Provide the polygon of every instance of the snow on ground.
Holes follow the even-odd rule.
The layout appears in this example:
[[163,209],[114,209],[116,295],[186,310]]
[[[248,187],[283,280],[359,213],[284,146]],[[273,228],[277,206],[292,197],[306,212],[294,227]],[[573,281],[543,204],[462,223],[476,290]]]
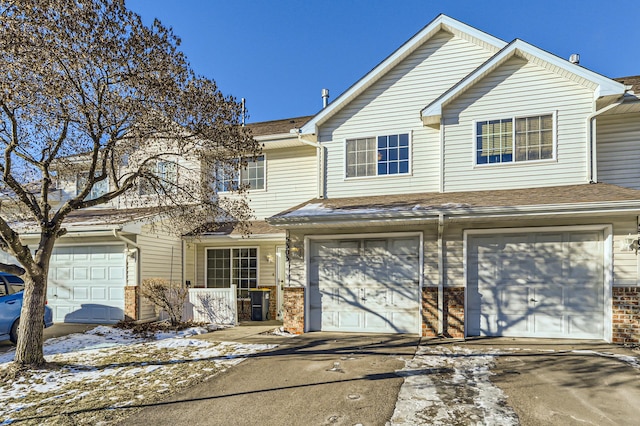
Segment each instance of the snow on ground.
[[[240,362],[248,355],[275,347],[271,345],[243,344],[227,342],[213,342],[189,337],[208,331],[202,328],[192,328],[175,333],[157,333],[153,338],[147,339],[135,335],[128,330],[101,326],[82,334],[76,334],[47,340],[44,347],[45,359],[54,366],[46,370],[30,371],[24,376],[12,381],[6,381],[0,385],[0,425],[7,425],[18,421],[22,424],[63,423],[67,420],[83,424],[107,424],[132,413],[128,410],[114,410],[120,407],[133,407],[158,401],[166,397],[166,393],[175,391],[203,380]],[[8,366],[14,355],[13,351],[0,356],[0,371]]]
[[395,410],[389,425],[415,425],[420,424],[443,425],[461,424],[470,425],[519,425],[517,415],[506,403],[506,398],[502,391],[490,381],[490,369],[494,364],[494,355],[490,353],[483,353],[456,346],[421,346],[413,359],[406,361],[406,366],[397,373],[406,377],[400,391]]

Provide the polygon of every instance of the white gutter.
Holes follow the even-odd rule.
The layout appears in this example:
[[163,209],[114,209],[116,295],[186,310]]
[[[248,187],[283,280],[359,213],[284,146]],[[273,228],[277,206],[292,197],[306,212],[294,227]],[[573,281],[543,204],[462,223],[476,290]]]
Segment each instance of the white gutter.
[[445,224],[445,215],[441,213],[438,218],[437,242],[438,258],[438,328],[437,332],[440,337],[444,334],[444,272],[445,274],[444,265],[444,249],[443,236]]
[[302,138],[302,134],[298,131],[297,135],[300,142],[310,146],[316,147],[317,151],[318,166],[317,171],[317,198],[321,199],[325,199],[324,187],[325,189],[324,176],[325,154],[324,148],[321,143],[309,141]]
[[595,120],[597,116],[614,108],[623,103],[624,97],[624,93],[618,101],[592,113],[587,117],[588,135],[588,143],[589,155],[587,169],[587,179],[589,183],[597,183],[597,162],[596,137]]

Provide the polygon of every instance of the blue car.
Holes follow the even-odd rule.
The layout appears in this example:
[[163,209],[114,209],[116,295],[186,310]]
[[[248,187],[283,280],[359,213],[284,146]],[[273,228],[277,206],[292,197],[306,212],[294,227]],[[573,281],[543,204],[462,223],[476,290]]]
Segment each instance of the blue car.
[[[24,281],[20,278],[11,274],[0,272],[0,341],[10,339],[15,345],[18,337],[18,328],[23,300]],[[44,327],[49,327],[53,325],[53,314],[51,308],[45,306],[44,323]]]

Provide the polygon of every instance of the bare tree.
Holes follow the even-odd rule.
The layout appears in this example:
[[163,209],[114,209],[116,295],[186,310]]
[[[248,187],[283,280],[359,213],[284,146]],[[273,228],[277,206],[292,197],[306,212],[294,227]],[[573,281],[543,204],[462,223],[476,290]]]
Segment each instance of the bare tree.
[[[162,215],[163,222],[180,232],[216,219],[245,223],[251,214],[242,196],[228,201],[217,194],[215,170],[237,171],[243,164],[236,159],[259,154],[259,146],[241,124],[243,109],[234,98],[223,95],[212,80],[195,75],[179,48],[180,40],[157,20],[150,26],[145,26],[139,16],[126,9],[123,0],[0,0],[0,143],[3,151],[0,160],[2,202],[0,206],[0,248],[14,256],[20,264],[0,264],[0,270],[21,276],[26,283],[15,362],[17,367],[44,364],[42,323],[50,258],[57,239],[65,234],[65,219],[75,211],[107,203],[128,207],[150,207]],[[65,197],[53,197],[56,181],[77,179],[78,191]],[[40,236],[36,247],[27,247],[19,233],[28,222]]]

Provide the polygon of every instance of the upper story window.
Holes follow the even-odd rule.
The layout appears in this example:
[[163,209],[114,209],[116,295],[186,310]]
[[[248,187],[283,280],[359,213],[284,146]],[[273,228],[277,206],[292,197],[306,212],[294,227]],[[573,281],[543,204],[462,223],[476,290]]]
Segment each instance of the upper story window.
[[554,114],[537,116],[521,117],[476,122],[476,164],[494,164],[553,159],[554,155]]
[[[90,191],[84,199],[89,200],[95,199],[105,194],[109,191],[109,185],[108,178],[95,182],[92,187]],[[76,195],[80,194],[86,185],[88,181],[89,176],[89,172],[82,172],[77,174],[76,179]]]
[[152,172],[157,178],[157,183],[152,183],[144,179],[140,184],[139,191],[140,195],[146,195],[153,194],[155,191],[153,186],[162,186],[166,192],[177,192],[178,170],[178,164],[172,161],[159,160],[149,166]]
[[410,169],[410,154],[409,133],[389,135],[368,138],[350,139],[346,140],[346,178],[354,177],[373,176],[408,174]]
[[265,171],[266,163],[264,154],[259,156],[245,159],[246,163],[246,167],[242,168],[239,172],[232,167],[228,167],[233,170],[219,169],[217,179],[218,187],[218,191],[225,192],[237,190],[240,185],[244,185],[249,189],[265,189]]

